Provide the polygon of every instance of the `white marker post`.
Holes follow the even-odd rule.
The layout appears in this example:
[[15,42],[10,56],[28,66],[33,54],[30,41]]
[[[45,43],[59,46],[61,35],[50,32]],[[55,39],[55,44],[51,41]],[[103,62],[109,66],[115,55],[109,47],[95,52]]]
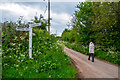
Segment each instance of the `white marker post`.
[[37,23],[35,24],[29,24],[29,28],[16,28],[16,30],[21,31],[29,31],[29,58],[32,58],[32,27],[39,26],[41,25],[41,23]]

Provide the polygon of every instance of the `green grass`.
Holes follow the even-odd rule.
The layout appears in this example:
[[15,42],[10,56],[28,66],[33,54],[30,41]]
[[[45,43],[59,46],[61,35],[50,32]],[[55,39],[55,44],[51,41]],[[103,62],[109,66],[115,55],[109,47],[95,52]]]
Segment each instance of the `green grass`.
[[[3,70],[3,79],[4,77],[7,78],[75,78],[75,74],[77,73],[76,69],[72,66],[71,65],[69,58],[69,57],[62,52],[61,53],[62,48],[60,46],[58,51],[53,50],[49,51],[46,55],[42,54],[38,57],[41,59],[35,60],[37,59],[29,60],[29,59],[26,61],[20,64],[19,63],[19,67],[15,67],[12,65],[10,66],[5,66],[5,68]],[[36,61],[40,61],[38,62],[36,64]],[[26,70],[27,65],[28,67]],[[12,67],[13,66],[13,69]]]

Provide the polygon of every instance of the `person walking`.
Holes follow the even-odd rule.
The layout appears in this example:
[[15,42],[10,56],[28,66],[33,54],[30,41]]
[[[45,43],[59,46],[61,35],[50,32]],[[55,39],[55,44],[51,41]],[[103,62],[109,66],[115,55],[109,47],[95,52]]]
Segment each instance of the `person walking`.
[[90,57],[92,53],[92,62],[94,62],[94,46],[93,42],[90,42],[89,47],[89,56],[88,60],[90,60]]

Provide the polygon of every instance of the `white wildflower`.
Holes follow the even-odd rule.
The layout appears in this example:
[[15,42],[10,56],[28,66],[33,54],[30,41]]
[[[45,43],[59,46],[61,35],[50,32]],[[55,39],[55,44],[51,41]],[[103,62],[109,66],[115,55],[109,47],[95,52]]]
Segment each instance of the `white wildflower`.
[[15,46],[15,43],[11,44],[14,46]]
[[25,38],[21,36],[22,37],[20,37],[22,41],[23,39]]
[[20,62],[18,59],[17,62]]
[[38,72],[38,70],[35,71]]
[[28,67],[29,66],[26,66],[26,70]]
[[21,57],[17,58],[20,59],[20,58]]
[[17,68],[19,65],[16,65]]
[[47,42],[44,43],[47,44]]
[[20,75],[22,76],[24,74],[21,73]]
[[15,37],[15,41],[17,39],[16,35]]
[[25,57],[25,55],[21,54],[21,56]]

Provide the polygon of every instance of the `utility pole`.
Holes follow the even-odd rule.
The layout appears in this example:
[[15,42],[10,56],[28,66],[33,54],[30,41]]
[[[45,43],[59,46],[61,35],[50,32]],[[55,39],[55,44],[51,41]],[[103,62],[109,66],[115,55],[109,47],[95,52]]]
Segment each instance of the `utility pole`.
[[48,31],[50,34],[50,0],[48,0]]
[[[48,31],[50,34],[50,0],[48,0]],[[44,1],[46,0],[42,0]]]
[[56,38],[57,36],[57,29],[56,31]]

